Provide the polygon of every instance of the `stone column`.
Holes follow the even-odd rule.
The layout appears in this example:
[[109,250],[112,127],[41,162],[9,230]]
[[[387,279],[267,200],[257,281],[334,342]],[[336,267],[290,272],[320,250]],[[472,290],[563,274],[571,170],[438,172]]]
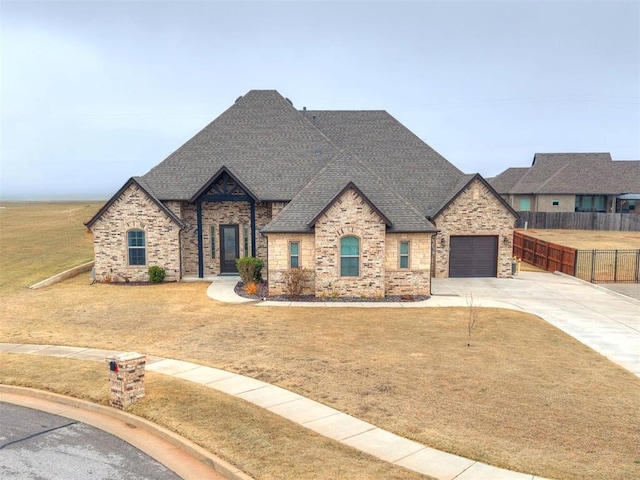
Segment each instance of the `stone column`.
[[110,405],[123,410],[136,401],[144,396],[144,379],[146,356],[133,352],[131,352],[107,358],[107,363],[109,367]]

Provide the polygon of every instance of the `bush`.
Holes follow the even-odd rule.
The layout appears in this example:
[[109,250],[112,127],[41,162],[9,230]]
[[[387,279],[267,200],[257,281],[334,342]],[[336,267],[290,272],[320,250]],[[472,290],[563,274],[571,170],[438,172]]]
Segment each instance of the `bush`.
[[246,284],[245,284],[244,288],[247,294],[253,296],[257,294],[258,290],[258,284],[254,282],[250,282]]
[[283,279],[287,292],[292,298],[296,298],[300,296],[310,278],[311,270],[304,268],[291,268],[283,273]]
[[245,285],[252,282],[257,283],[263,282],[262,281],[261,271],[264,265],[263,260],[255,257],[245,257],[236,259],[236,266],[242,281]]
[[166,274],[165,269],[159,266],[151,266],[148,270],[149,278],[150,282],[155,283],[160,283],[164,281]]

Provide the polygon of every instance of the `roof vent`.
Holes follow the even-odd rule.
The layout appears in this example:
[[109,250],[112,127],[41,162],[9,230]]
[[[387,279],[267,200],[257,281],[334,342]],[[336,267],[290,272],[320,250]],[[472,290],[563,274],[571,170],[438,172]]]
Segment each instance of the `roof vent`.
[[235,101],[234,103],[237,103],[242,97],[243,96],[239,96]]
[[312,118],[312,122],[315,126],[317,118],[317,114],[313,114]]
[[288,98],[285,97],[285,100],[289,103],[290,103],[291,106],[293,106],[293,105],[292,101]]

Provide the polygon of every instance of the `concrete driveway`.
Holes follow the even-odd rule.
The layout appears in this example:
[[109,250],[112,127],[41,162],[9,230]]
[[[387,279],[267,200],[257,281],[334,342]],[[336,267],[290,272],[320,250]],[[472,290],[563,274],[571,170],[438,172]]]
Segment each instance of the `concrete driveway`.
[[[640,301],[599,286],[590,284],[566,275],[532,272],[521,272],[520,276],[510,279],[480,278],[432,279],[432,293],[436,299],[440,296],[454,296],[467,297],[473,293],[474,304],[480,306],[495,301],[501,301],[516,308],[535,314],[619,365],[640,377]],[[640,285],[630,287],[636,295],[640,290]]]

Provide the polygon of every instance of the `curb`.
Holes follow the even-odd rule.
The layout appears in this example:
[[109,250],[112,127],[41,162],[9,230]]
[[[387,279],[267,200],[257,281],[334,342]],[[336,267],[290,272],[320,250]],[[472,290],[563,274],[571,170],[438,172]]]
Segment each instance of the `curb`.
[[53,276],[39,282],[28,287],[30,289],[37,289],[52,285],[73,277],[90,270],[94,267],[94,261],[91,261],[84,264],[71,268]]
[[[234,466],[183,437],[167,429],[142,418],[111,407],[101,405],[71,397],[36,389],[23,387],[0,384],[0,395],[1,393],[49,401],[58,404],[76,408],[91,412],[120,421],[149,433],[172,445],[196,460],[204,464],[229,480],[254,480],[252,478]],[[56,414],[64,416],[64,412]],[[116,436],[118,434],[110,433]]]

